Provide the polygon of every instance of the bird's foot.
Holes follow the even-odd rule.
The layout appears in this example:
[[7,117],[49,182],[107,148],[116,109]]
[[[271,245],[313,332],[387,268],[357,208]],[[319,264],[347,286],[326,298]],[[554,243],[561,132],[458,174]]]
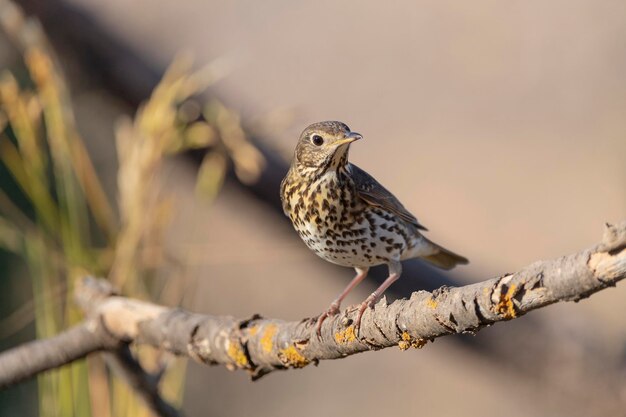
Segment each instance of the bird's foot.
[[360,326],[362,317],[367,308],[374,308],[376,302],[378,297],[376,293],[372,293],[367,299],[360,304],[356,320],[355,321],[355,332],[358,337],[359,334]]
[[319,339],[321,336],[321,327],[324,321],[329,317],[339,314],[340,310],[340,304],[336,301],[331,304],[327,310],[320,315],[317,319],[316,329],[316,333]]

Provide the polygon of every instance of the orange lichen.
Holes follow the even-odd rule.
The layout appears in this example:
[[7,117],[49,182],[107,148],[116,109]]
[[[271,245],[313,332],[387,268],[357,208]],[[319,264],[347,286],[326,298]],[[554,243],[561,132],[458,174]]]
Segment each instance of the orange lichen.
[[229,342],[228,345],[227,352],[228,356],[232,359],[237,366],[241,368],[246,368],[248,365],[248,360],[244,352],[238,343]]
[[339,332],[335,333],[334,337],[337,343],[342,344],[348,343],[351,342],[356,341],[356,336],[354,326],[350,326],[345,329]]
[[431,308],[432,309],[436,309],[438,305],[438,303],[434,298],[430,297],[426,302],[427,306]]
[[422,339],[413,338],[408,332],[404,331],[401,336],[402,340],[398,343],[398,347],[403,351],[408,349],[412,347],[416,349],[421,349],[427,342],[426,340]]
[[284,365],[288,367],[297,368],[302,368],[308,365],[310,362],[306,357],[302,355],[300,351],[293,345],[289,345],[288,347],[279,351],[279,358]]
[[505,319],[512,319],[518,316],[517,314],[513,298],[515,296],[517,287],[514,283],[508,289],[506,293],[501,293],[500,298],[498,303],[495,307],[496,312],[500,315]]
[[273,338],[277,331],[277,326],[274,324],[268,324],[265,329],[261,338],[260,343],[262,350],[266,353],[270,353],[272,350],[274,345],[273,342]]

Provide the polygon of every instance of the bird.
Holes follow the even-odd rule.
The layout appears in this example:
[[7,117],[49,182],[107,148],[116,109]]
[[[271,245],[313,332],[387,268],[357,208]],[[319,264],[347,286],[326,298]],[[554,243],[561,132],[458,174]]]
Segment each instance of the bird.
[[389,274],[382,284],[360,304],[355,326],[358,333],[363,314],[368,307],[373,307],[388,287],[401,277],[402,269],[401,261],[413,258],[421,258],[435,266],[447,270],[459,265],[469,263],[467,259],[431,241],[422,234],[428,230],[419,223],[416,217],[408,211],[396,197],[367,172],[347,160],[351,143],[362,139],[363,135],[351,131],[347,125],[338,121],[323,121],[309,125],[303,130],[297,143],[291,165],[280,186],[280,195],[284,214],[291,219],[294,228],[308,248],[327,261],[346,267],[354,268],[356,275],[323,313],[317,317],[316,331],[319,338],[324,320],[339,313],[342,300],[366,277],[370,267],[387,264]]

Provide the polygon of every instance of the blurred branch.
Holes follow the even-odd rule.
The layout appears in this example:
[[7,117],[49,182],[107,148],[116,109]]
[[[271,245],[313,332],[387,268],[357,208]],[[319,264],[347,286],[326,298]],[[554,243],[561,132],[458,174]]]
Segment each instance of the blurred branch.
[[88,320],[51,338],[32,341],[0,354],[0,389],[6,388],[17,383],[30,378],[42,372],[56,368],[82,358],[88,354],[96,351],[114,349],[120,344],[119,340],[112,335],[108,334],[105,327],[99,325],[93,320]]
[[460,333],[474,333],[497,322],[518,318],[530,311],[561,301],[579,301],[626,278],[626,221],[616,226],[607,225],[602,242],[589,249],[553,260],[536,262],[515,273],[458,288],[443,287],[433,292],[421,291],[413,293],[410,299],[399,300],[389,305],[383,300],[365,314],[358,335],[353,324],[357,311],[348,309],[324,322],[320,339],[315,336],[315,320],[289,322],[257,316],[242,320],[231,317],[202,315],[115,295],[108,281],[86,278],[76,290],[77,303],[90,315],[88,321],[51,339],[33,342],[0,354],[0,387],[4,387],[48,369],[68,363],[94,351],[115,349],[119,346],[113,341],[143,343],[208,364],[222,364],[231,369],[245,369],[255,379],[275,370],[303,367],[320,360],[337,359],[361,352],[395,346],[405,350],[411,347],[419,348],[438,337]]
[[[177,417],[181,415],[176,409],[162,398],[159,392],[158,386],[163,373],[159,372],[155,375],[147,373],[131,353],[127,342],[109,333],[107,327],[98,323],[99,317],[95,316],[51,338],[38,340],[24,344],[16,348],[0,353],[0,390],[35,376],[40,373],[62,366],[83,358],[89,354],[100,351],[107,352],[107,362],[137,393],[151,410],[159,417]],[[103,281],[104,285],[98,287],[97,294],[101,296],[114,294],[110,285]]]
[[138,361],[132,354],[127,344],[125,344],[117,349],[107,357],[107,362],[114,367],[118,374],[123,376],[124,380],[133,388],[148,406],[157,416],[164,417],[176,417],[180,416],[178,410],[161,398],[158,387],[162,375],[152,375],[146,372]]
[[33,341],[0,354],[0,389],[6,388],[43,372],[60,367],[98,351],[111,351],[110,362],[123,377],[136,391],[151,409],[160,417],[176,417],[180,415],[176,409],[162,399],[158,390],[159,378],[154,377],[146,372],[132,355],[127,344],[121,341],[113,335],[109,334],[105,326],[99,325],[95,318],[85,321],[78,325],[67,330],[52,338]]

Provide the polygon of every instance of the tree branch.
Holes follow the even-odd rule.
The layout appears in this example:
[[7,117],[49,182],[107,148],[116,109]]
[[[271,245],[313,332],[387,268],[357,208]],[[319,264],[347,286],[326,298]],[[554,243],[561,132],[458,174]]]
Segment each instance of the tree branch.
[[4,352],[0,353],[0,389],[2,389],[32,377],[40,373],[66,364],[84,357],[88,354],[97,351],[114,349],[120,345],[120,340],[107,333],[104,326],[100,326],[95,320],[90,319],[51,338],[33,341]]
[[[99,317],[93,317],[51,338],[30,342],[5,352],[0,353],[0,390],[30,378],[42,372],[59,367],[84,357],[88,354],[99,351],[109,352],[105,358],[110,366],[114,367],[117,372],[138,394],[155,414],[161,417],[178,417],[182,415],[161,397],[158,388],[159,378],[147,373],[133,356],[128,347],[127,342],[108,333],[105,326],[98,323]],[[100,296],[111,296],[115,294],[108,282],[103,280],[93,282],[92,290]]]
[[[394,346],[404,349],[411,347],[419,348],[435,338],[455,333],[473,333],[496,322],[517,318],[530,311],[560,301],[577,301],[609,286],[613,286],[626,276],[626,221],[617,227],[608,226],[602,243],[593,248],[554,260],[537,262],[513,274],[458,288],[443,287],[431,293],[424,291],[416,292],[407,300],[399,300],[389,305],[382,301],[365,313],[358,336],[353,325],[356,310],[347,310],[323,323],[321,340],[314,335],[314,321],[288,322],[256,316],[244,320],[195,314],[177,309],[171,309],[121,297],[109,297],[88,305],[110,332],[121,338],[148,344],[210,364],[223,364],[232,369],[247,369],[255,379],[276,369],[298,368],[327,359],[336,359],[360,352]],[[96,298],[91,288],[93,281],[85,281],[80,293],[89,294],[90,300]]]
[[[159,384],[162,372],[153,375],[147,372],[133,355],[128,346],[132,339],[120,338],[118,334],[116,349],[104,349],[112,352],[105,352],[105,361],[120,376],[129,384],[155,414],[161,417],[178,417],[182,415],[178,410],[162,398],[159,391]],[[108,297],[116,296],[117,293],[110,283],[104,280],[88,280],[90,290],[76,293],[76,300],[85,311],[89,311],[89,306]],[[102,334],[108,334],[105,325],[101,325]],[[102,320],[97,315],[93,315],[92,319]]]
[[132,354],[127,344],[122,346],[110,354],[106,354],[107,363],[115,368],[118,374],[129,384],[152,411],[160,417],[178,417],[182,415],[178,410],[162,398],[158,389],[160,376],[152,375],[146,372],[138,361]]
[[121,342],[144,343],[180,355],[188,356],[202,363],[226,365],[230,369],[245,369],[255,379],[275,370],[301,367],[327,359],[337,359],[361,352],[395,346],[405,350],[411,347],[419,348],[438,337],[456,333],[473,333],[496,322],[517,318],[532,310],[561,301],[577,301],[618,282],[626,277],[626,221],[617,226],[607,226],[602,243],[581,252],[553,260],[536,262],[515,273],[458,288],[443,287],[431,293],[424,291],[415,292],[409,299],[398,300],[388,306],[384,300],[363,315],[360,333],[356,334],[353,323],[357,313],[353,308],[323,322],[321,339],[315,336],[315,322],[307,319],[297,322],[289,322],[257,316],[242,320],[231,317],[202,315],[114,295],[107,281],[86,278],[77,290],[77,301],[90,317],[84,324],[51,339],[34,342],[0,354],[0,388],[37,373],[82,357],[91,351],[117,349],[117,345],[110,342],[111,336]]

